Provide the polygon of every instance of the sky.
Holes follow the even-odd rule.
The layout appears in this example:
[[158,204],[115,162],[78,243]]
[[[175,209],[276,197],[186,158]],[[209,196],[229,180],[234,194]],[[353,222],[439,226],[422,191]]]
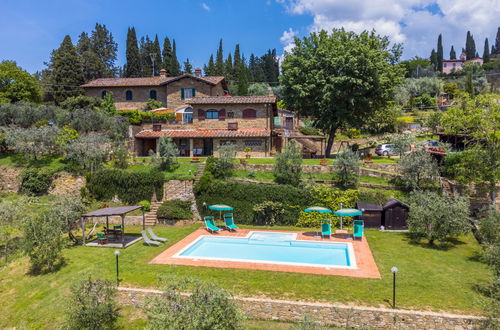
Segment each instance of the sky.
[[389,36],[392,42],[404,43],[403,59],[415,56],[427,57],[436,45],[438,35],[442,32],[445,59],[453,43],[458,53],[465,43],[466,32],[470,30],[474,37],[477,51],[482,55],[485,37],[489,37],[490,45],[494,42],[497,29],[500,24],[500,0],[202,0],[145,0],[141,1],[121,0],[54,0],[47,1],[2,0],[0,4],[0,60],[14,60],[22,67],[31,73],[44,68],[52,50],[58,47],[65,35],[69,33],[75,44],[81,31],[91,32],[97,22],[106,25],[118,43],[118,65],[123,65],[125,60],[125,47],[127,28],[134,25],[139,38],[147,34],[153,38],[157,33],[161,42],[165,36],[176,39],[178,60],[182,63],[187,57],[195,67],[205,64],[211,54],[216,52],[219,40],[223,39],[225,57],[238,42],[247,59],[251,53],[262,55],[268,49],[276,48],[278,55],[293,48],[293,38],[306,36],[313,31],[343,27],[356,32],[375,29],[377,33]]

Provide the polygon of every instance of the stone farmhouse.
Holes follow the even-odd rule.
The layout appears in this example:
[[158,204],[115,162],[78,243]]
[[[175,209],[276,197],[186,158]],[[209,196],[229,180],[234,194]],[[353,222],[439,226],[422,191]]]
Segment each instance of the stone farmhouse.
[[174,77],[168,77],[163,69],[160,76],[139,78],[104,78],[91,81],[82,86],[87,96],[104,98],[108,92],[112,94],[118,110],[141,110],[149,99],[159,100],[167,108],[159,111],[175,112],[175,121],[169,122],[146,124],[130,127],[130,151],[137,156],[147,156],[151,151],[156,152],[160,136],[170,136],[177,145],[181,156],[191,157],[212,155],[223,144],[230,143],[236,145],[237,157],[244,157],[248,154],[254,157],[269,157],[273,148],[273,142],[281,147],[280,136],[273,137],[275,117],[279,116],[274,95],[264,96],[230,96],[227,91],[227,85],[223,76],[201,76],[201,69],[196,69],[195,75],[185,74]]

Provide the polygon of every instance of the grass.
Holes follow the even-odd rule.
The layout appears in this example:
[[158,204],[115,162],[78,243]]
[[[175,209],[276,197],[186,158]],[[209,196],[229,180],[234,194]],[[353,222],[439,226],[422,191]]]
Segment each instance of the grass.
[[67,169],[68,165],[64,161],[62,157],[56,156],[47,156],[37,160],[26,160],[23,155],[19,154],[4,154],[0,156],[0,166],[5,166],[21,168],[43,168],[51,171],[52,172],[58,172]]
[[[233,170],[233,177],[240,178],[251,179],[266,182],[270,182],[274,181],[274,176],[273,172],[265,171],[257,171],[237,170]],[[303,179],[307,179],[311,178],[314,180],[332,180],[332,173],[303,173],[302,176]],[[387,179],[379,177],[366,176],[362,175],[360,178],[360,182],[378,184],[391,185]],[[249,173],[253,173],[254,177],[249,177]]]
[[[199,163],[180,162],[173,170],[169,170],[163,171],[166,180],[193,180],[195,177],[199,167]],[[127,170],[139,172],[144,171],[148,171],[154,167],[150,164],[132,164],[127,167]]]
[[[367,230],[366,235],[381,275],[383,279],[362,279],[346,277],[264,271],[147,264],[152,258],[200,226],[196,224],[184,227],[170,227],[158,226],[154,229],[159,235],[169,238],[169,244],[161,247],[148,247],[138,243],[122,251],[120,258],[120,269],[121,285],[129,287],[156,287],[159,274],[164,273],[187,276],[214,282],[239,296],[263,296],[280,299],[350,303],[364,305],[388,307],[392,292],[392,276],[390,270],[392,266],[398,266],[398,304],[399,308],[425,310],[459,312],[469,314],[480,313],[481,295],[475,290],[475,286],[487,283],[492,275],[487,266],[478,261],[480,248],[471,235],[461,237],[455,244],[438,248],[431,248],[424,244],[413,244],[404,233],[392,233]],[[28,260],[23,256],[0,270],[1,291],[0,328],[19,327],[48,328],[63,321],[65,299],[73,282],[89,276],[115,280],[114,249],[76,246],[64,250],[66,265],[57,272],[43,275],[28,275]],[[125,231],[139,233],[140,227],[127,226]],[[300,230],[296,228],[275,227],[272,229]]]

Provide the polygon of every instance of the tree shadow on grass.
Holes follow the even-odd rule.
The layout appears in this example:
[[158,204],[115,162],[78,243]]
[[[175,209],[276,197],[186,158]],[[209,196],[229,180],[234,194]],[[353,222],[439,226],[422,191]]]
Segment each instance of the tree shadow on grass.
[[66,261],[63,259],[61,259],[50,268],[45,267],[39,268],[35,268],[31,266],[28,270],[27,275],[31,276],[35,276],[44,275],[57,272],[66,265],[67,265]]
[[447,251],[452,249],[459,245],[463,245],[467,243],[459,239],[452,237],[449,238],[445,241],[434,241],[432,244],[426,239],[416,237],[409,233],[405,233],[404,241],[411,245],[425,248],[430,249],[442,251]]

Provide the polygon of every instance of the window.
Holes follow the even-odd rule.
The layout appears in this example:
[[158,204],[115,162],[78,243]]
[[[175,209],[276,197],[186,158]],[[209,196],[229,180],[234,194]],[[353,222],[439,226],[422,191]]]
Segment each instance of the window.
[[453,63],[453,68],[457,67],[456,66],[456,63]]
[[131,90],[127,90],[126,93],[126,95],[125,96],[127,101],[129,101],[133,100],[133,92]]
[[195,97],[196,93],[196,89],[194,88],[181,88],[180,92],[181,94],[181,99],[187,99]]
[[151,90],[149,94],[150,94],[149,98],[152,99],[157,100],[157,91],[155,90]]
[[443,63],[443,67],[446,67],[447,65],[447,63]]
[[262,146],[262,140],[245,140],[244,142],[245,146],[249,147],[256,146]]
[[218,119],[219,117],[219,112],[216,110],[207,110],[205,114],[205,119]]
[[234,118],[234,112],[228,112],[227,114],[227,118]]
[[106,97],[107,93],[107,91],[102,91],[101,96],[102,100],[103,99]]
[[245,119],[255,119],[257,117],[256,112],[256,110],[252,109],[245,109],[244,111],[243,109],[242,117]]

